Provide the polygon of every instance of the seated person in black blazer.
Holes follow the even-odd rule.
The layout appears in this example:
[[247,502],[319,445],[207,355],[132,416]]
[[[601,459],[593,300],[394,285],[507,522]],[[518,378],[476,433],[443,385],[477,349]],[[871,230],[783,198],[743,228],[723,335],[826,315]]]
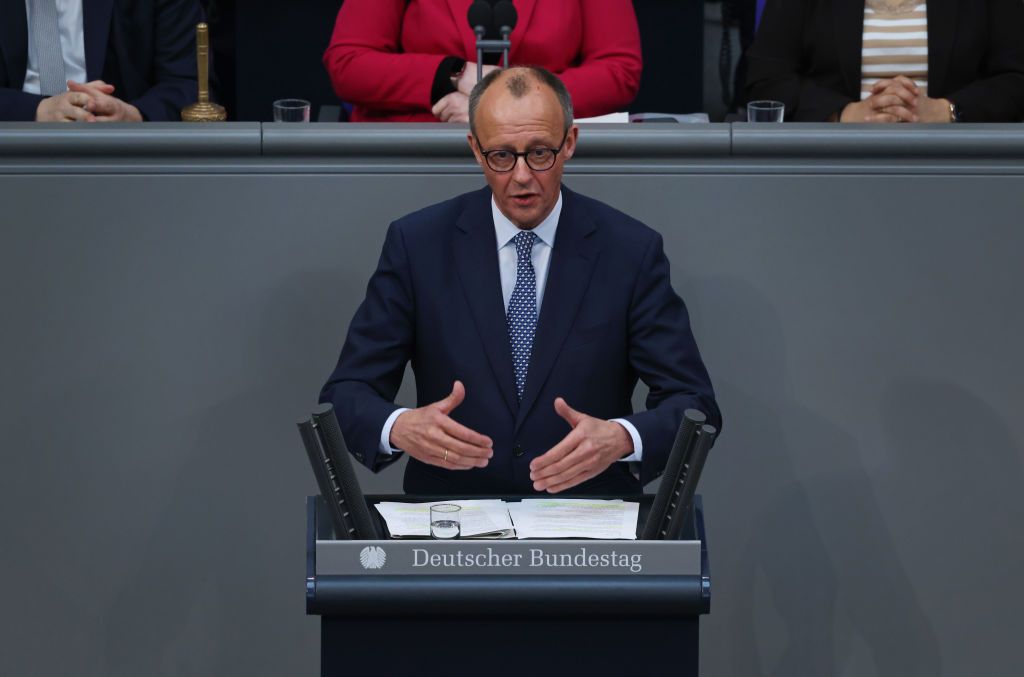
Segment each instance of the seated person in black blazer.
[[748,53],[747,100],[770,99],[784,102],[787,121],[889,122],[1008,122],[1024,120],[1024,4],[1019,0],[795,0],[768,0],[757,35]]
[[204,19],[198,0],[0,0],[0,120],[11,121],[157,121],[180,120],[180,110],[197,99],[195,25]]

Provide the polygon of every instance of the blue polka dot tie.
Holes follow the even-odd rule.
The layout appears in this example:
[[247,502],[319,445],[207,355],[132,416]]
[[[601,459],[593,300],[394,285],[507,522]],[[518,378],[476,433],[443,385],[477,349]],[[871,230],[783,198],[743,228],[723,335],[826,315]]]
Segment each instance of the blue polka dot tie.
[[515,285],[510,300],[507,313],[507,323],[512,354],[517,395],[522,400],[537,323],[536,278],[531,256],[537,237],[532,231],[522,231],[513,238],[517,253],[517,273]]

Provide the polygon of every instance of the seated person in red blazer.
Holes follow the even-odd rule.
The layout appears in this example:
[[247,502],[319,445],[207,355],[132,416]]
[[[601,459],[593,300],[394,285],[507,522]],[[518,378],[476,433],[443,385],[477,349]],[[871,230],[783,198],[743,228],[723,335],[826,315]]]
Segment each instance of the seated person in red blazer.
[[1024,4],[1019,0],[768,0],[755,40],[748,53],[747,98],[784,101],[787,121],[889,122],[1008,122],[1024,120]]
[[[338,97],[354,105],[351,121],[468,121],[468,95],[477,81],[475,39],[466,17],[472,0],[345,0],[338,14],[334,33],[323,59]],[[642,65],[639,31],[631,0],[513,0],[519,20],[511,35],[510,63],[542,66],[558,75],[570,91],[577,115],[585,118],[624,110],[638,92]],[[496,67],[488,64],[485,74]]]

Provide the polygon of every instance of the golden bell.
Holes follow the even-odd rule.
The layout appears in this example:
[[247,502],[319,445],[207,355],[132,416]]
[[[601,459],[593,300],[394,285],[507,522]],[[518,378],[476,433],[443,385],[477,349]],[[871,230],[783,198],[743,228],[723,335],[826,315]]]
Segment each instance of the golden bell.
[[198,73],[198,101],[186,107],[181,114],[181,120],[188,122],[208,122],[225,121],[227,116],[225,108],[210,101],[209,82],[209,31],[207,23],[198,23],[196,30],[197,57]]

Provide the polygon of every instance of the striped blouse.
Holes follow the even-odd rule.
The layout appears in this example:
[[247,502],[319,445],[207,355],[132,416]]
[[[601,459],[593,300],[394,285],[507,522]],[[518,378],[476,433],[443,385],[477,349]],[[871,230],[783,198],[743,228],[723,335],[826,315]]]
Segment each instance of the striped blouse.
[[864,20],[862,51],[862,99],[869,97],[873,85],[881,79],[904,75],[914,80],[922,92],[927,92],[928,59],[926,2],[919,2],[911,12],[896,13],[878,12],[866,6]]

